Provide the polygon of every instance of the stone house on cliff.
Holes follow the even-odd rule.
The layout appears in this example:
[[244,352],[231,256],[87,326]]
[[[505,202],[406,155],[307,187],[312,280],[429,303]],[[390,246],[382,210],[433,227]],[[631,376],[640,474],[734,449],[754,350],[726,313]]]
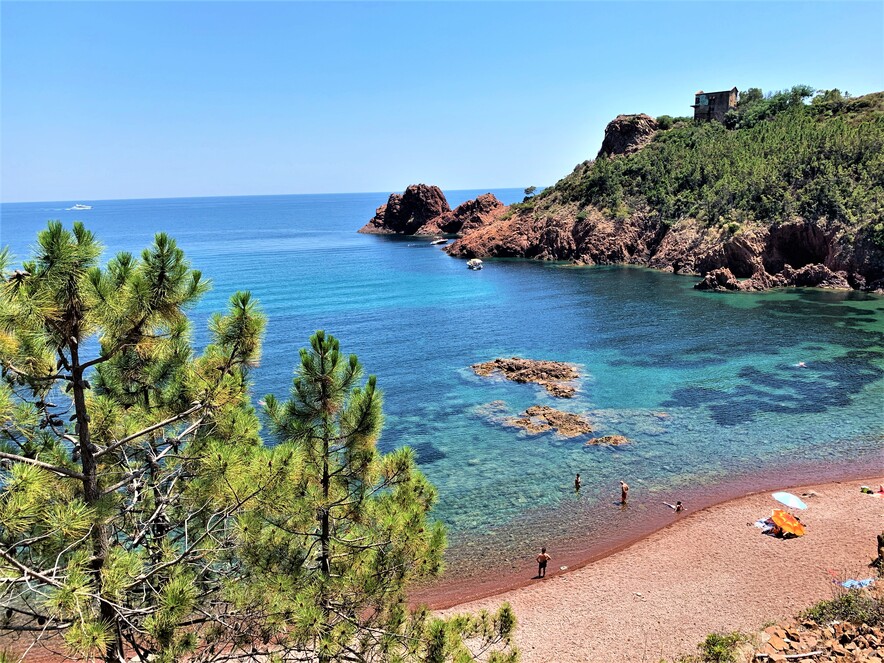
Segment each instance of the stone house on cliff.
[[705,121],[716,120],[723,123],[726,113],[730,110],[736,108],[738,97],[738,89],[735,87],[730,90],[706,93],[701,90],[696,93],[695,98],[695,102],[692,106],[694,110],[694,120],[701,120]]

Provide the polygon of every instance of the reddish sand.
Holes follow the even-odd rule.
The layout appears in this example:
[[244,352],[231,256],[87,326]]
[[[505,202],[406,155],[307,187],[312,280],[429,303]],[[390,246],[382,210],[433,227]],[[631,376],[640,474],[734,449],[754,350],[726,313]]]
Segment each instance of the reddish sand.
[[776,504],[767,493],[744,497],[697,512],[673,517],[676,522],[619,552],[571,572],[560,572],[553,549],[549,576],[530,585],[481,600],[459,605],[443,614],[481,608],[493,609],[509,600],[519,620],[516,639],[524,662],[653,662],[695,652],[697,643],[712,631],[757,630],[767,621],[791,616],[819,600],[833,597],[835,589],[829,569],[843,577],[864,578],[872,575],[867,565],[876,553],[875,535],[884,529],[884,499],[859,493],[859,485],[879,486],[884,478],[794,488],[790,491],[799,495],[813,491],[817,494],[804,498],[809,508],[800,514],[808,535],[787,541],[766,536],[751,524],[760,517],[768,516]]

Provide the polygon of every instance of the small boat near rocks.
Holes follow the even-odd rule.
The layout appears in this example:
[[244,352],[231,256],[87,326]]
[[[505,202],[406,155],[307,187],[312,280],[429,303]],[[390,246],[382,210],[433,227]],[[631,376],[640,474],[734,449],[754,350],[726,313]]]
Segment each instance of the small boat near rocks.
[[448,239],[442,238],[438,238],[440,239],[436,239],[431,242],[431,245],[444,245],[448,243]]
[[481,260],[476,258],[468,260],[467,265],[468,269],[473,270],[480,270],[483,268],[483,264]]

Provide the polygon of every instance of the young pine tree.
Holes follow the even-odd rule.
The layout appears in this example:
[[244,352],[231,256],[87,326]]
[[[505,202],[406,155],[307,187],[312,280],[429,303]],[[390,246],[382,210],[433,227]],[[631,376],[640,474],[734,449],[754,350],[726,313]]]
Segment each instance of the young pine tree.
[[226,581],[237,573],[230,519],[274,477],[261,455],[257,418],[248,400],[248,369],[258,358],[264,319],[247,292],[232,296],[229,313],[211,320],[212,341],[199,358],[192,355],[186,311],[208,288],[199,272],[192,270],[174,241],[161,233],[139,259],[122,252],[100,268],[101,246],[79,222],[69,231],[55,221],[39,234],[32,259],[10,272],[6,251],[0,263],[0,525],[0,637],[6,644],[19,637],[26,646],[45,640],[79,659],[118,661],[131,654],[175,661],[225,635],[229,622],[221,595]]
[[268,395],[265,409],[281,442],[275,453],[289,459],[290,474],[280,491],[262,494],[259,507],[240,517],[244,560],[252,577],[262,578],[245,589],[240,598],[255,610],[260,603],[266,639],[274,638],[284,651],[310,654],[323,663],[330,661],[428,661],[471,660],[480,655],[495,661],[516,660],[509,638],[516,621],[507,605],[496,615],[461,616],[447,621],[430,617],[425,610],[409,611],[405,591],[411,581],[440,573],[445,539],[443,528],[426,517],[437,496],[434,489],[415,466],[413,452],[406,446],[383,456],[375,446],[382,427],[381,398],[374,375],[362,382],[362,368],[355,355],[342,355],[337,339],[320,331],[310,338],[310,348],[302,350],[290,400],[282,403]]

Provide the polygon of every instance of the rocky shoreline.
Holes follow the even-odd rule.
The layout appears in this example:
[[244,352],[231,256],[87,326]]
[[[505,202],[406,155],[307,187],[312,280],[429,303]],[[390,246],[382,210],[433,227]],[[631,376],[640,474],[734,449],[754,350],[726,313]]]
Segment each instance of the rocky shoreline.
[[[507,207],[489,192],[452,210],[439,187],[422,184],[410,185],[403,194],[394,193],[359,232],[377,234],[430,235],[455,235],[458,239],[444,249],[450,256],[468,259],[498,257],[570,262],[576,265],[638,265],[671,272],[701,277],[697,289],[719,292],[755,291],[792,286],[863,290],[884,294],[884,248],[875,237],[871,222],[859,230],[836,221],[795,218],[782,222],[770,223],[749,219],[723,225],[703,223],[695,218],[684,218],[666,224],[658,212],[639,202],[617,212],[582,203],[569,188],[591,176],[596,162],[584,161],[551,191]],[[655,118],[641,114],[617,116],[608,126],[597,160],[627,158],[649,145],[661,131]]]

